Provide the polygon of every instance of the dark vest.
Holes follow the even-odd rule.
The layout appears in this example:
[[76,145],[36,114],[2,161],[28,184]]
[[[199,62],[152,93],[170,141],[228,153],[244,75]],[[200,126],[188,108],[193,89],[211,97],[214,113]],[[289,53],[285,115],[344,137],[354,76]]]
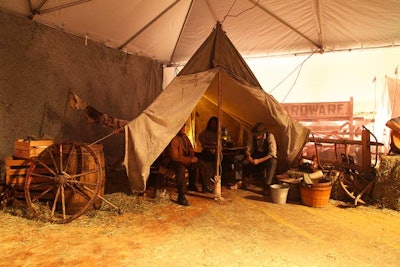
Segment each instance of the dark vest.
[[268,140],[267,140],[269,133],[266,133],[262,139],[260,140],[262,144],[260,146],[257,137],[253,136],[253,146],[252,157],[257,158],[263,157],[269,154],[270,150]]

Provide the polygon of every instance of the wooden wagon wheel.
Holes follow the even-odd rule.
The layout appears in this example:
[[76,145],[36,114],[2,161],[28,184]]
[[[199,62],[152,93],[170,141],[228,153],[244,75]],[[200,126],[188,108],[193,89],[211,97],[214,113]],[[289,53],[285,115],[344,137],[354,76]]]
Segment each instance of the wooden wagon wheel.
[[25,196],[28,207],[36,218],[56,223],[67,223],[77,218],[93,207],[93,203],[98,195],[102,180],[102,169],[100,165],[98,157],[88,145],[75,143],[63,143],[49,146],[37,157],[33,159],[30,167],[28,171],[25,183]]

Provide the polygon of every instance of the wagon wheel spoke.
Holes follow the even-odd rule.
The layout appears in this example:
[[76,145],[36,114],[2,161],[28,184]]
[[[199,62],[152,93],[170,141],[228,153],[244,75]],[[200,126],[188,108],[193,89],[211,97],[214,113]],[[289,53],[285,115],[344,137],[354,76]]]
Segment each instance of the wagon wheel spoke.
[[[53,150],[56,150],[56,145],[53,144],[41,153],[42,154],[43,152],[43,155],[38,155],[41,156],[43,157],[41,158],[46,158],[48,157],[45,157],[46,152],[50,157],[52,161],[54,167],[53,168],[53,169],[49,167],[45,164],[42,161],[41,163],[44,167],[52,173],[54,173],[56,176],[58,172],[59,174],[59,170],[57,166],[56,160],[53,153]],[[55,169],[55,173],[54,171]]]
[[59,170],[62,171],[63,169],[63,145],[60,145],[59,148]]
[[[44,196],[48,193],[54,189],[55,189],[55,186],[51,186],[53,187],[49,187],[49,188],[38,195],[31,198],[32,203],[35,203]],[[46,184],[42,184],[41,186],[42,186]],[[34,187],[30,187],[33,189],[34,189]]]
[[67,216],[66,214],[65,199],[64,186],[61,186],[61,199],[62,211],[63,219],[66,220]]
[[60,185],[57,189],[56,196],[55,196],[51,211],[51,218],[53,218],[54,217],[57,204],[57,201],[60,194]]
[[85,186],[83,185],[92,186],[96,186],[96,185],[95,183],[80,181],[73,181],[73,183],[77,185],[80,185]]
[[[35,168],[42,167],[43,167],[49,172],[54,176],[52,177],[57,176],[58,170],[54,171],[55,170],[40,160],[38,158],[37,161]],[[53,163],[55,164],[55,160]]]
[[73,179],[72,180],[78,181],[77,180],[76,178],[78,178],[82,176],[86,176],[86,175],[95,173],[99,172],[98,168],[97,170],[90,170],[83,173],[72,175],[69,176]]
[[52,180],[53,180],[56,178],[53,176],[43,174],[31,173],[32,178],[33,177],[40,178],[44,178]]
[[86,199],[88,201],[89,201],[91,197],[84,191],[83,192],[83,187],[82,189],[78,187],[71,186],[71,188],[74,192],[78,194],[82,197]]
[[69,166],[69,164],[73,155],[73,152],[75,148],[75,144],[72,144],[70,150],[68,154],[67,161],[65,165],[65,168],[60,170],[64,171],[68,171],[67,170]]

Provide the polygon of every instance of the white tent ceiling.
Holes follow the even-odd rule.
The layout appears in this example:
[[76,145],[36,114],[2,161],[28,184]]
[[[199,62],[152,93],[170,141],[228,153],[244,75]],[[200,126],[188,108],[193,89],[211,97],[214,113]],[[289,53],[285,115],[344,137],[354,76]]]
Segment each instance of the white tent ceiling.
[[0,10],[30,18],[37,22],[42,23],[129,53],[146,56],[166,63],[179,64],[185,63],[209,34],[217,21],[221,21],[224,31],[244,58],[251,57],[333,51],[394,46],[400,46],[400,0],[257,0],[85,0],[0,0]]

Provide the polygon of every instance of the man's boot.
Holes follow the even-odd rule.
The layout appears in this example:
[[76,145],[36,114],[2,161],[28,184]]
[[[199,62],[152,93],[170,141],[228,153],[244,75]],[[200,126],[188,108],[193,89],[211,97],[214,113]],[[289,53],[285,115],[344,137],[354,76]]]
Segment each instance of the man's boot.
[[186,199],[185,195],[179,195],[178,197],[178,201],[177,201],[179,205],[188,206],[190,205],[187,199]]

